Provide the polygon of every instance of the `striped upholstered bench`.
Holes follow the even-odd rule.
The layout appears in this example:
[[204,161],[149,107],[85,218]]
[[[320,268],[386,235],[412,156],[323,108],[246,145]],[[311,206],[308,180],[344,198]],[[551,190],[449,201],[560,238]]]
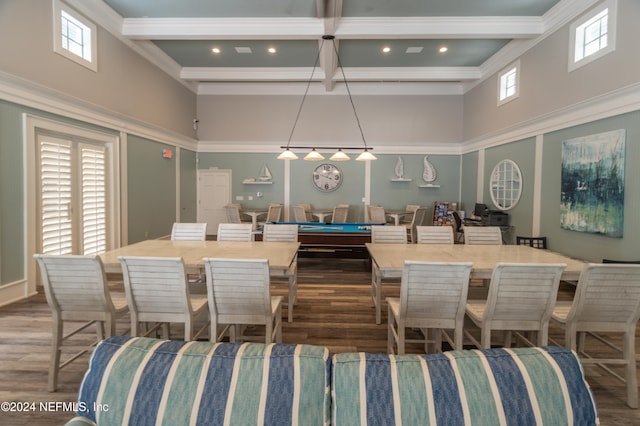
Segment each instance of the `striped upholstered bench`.
[[570,350],[554,347],[538,348],[526,348],[453,351],[430,355],[399,355],[348,353],[334,355],[332,371],[332,424],[339,426],[354,425],[488,425],[599,425],[596,407],[591,393],[584,379],[583,371],[577,358]]
[[329,383],[330,360],[328,350],[320,346],[276,344],[269,345],[248,343],[241,344],[223,343],[170,341],[147,338],[113,337],[100,343],[93,354],[79,393],[77,417],[67,425],[173,425],[255,425],[259,424],[272,425],[325,425],[330,423],[330,406]]

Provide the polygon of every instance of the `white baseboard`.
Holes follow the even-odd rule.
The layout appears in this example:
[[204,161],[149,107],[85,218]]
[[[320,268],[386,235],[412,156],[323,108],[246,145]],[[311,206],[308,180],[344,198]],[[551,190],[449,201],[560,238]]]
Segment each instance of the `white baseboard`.
[[21,280],[1,286],[0,287],[0,307],[5,306],[10,304],[27,298],[37,294],[37,291],[30,291],[28,284],[26,280]]

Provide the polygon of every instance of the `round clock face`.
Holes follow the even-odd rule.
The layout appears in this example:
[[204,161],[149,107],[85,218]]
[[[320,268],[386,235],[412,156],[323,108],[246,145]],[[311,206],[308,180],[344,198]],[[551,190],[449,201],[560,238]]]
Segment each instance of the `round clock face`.
[[338,168],[332,164],[321,164],[315,168],[313,172],[313,183],[315,187],[324,192],[330,192],[335,190],[342,184],[342,174],[339,168]]

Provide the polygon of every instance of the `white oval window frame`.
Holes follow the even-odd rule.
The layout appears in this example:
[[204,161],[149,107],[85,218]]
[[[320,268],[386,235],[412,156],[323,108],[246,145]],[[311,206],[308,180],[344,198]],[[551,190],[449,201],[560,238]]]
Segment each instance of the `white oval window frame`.
[[508,159],[504,159],[497,163],[493,169],[490,178],[490,196],[493,203],[496,208],[503,211],[509,210],[515,207],[520,200],[522,193],[523,181],[521,169],[515,161]]

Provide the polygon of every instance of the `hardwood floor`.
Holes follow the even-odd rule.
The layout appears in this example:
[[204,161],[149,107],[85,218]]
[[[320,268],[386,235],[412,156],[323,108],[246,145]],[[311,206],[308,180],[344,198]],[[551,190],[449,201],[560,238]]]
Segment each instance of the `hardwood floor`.
[[[294,323],[283,322],[283,342],[288,343],[306,343],[326,346],[333,352],[357,351],[386,352],[386,310],[383,306],[383,324],[375,325],[375,312],[371,305],[370,290],[370,270],[366,261],[344,261],[299,259],[299,299],[294,311]],[[62,370],[59,377],[59,390],[53,394],[46,391],[50,351],[51,317],[44,296],[42,292],[28,300],[0,308],[0,351],[2,359],[0,366],[0,402],[36,402],[35,409],[20,413],[0,412],[0,425],[39,425],[62,424],[73,417],[73,413],[55,402],[69,403],[76,400],[79,386],[87,367],[89,355],[85,355]],[[625,404],[626,396],[624,385],[595,367],[585,369],[587,380],[593,392],[600,411],[602,425],[640,425],[640,410],[629,409]],[[89,341],[94,338],[93,328],[74,337],[73,341]],[[399,286],[383,286],[383,296],[398,296]],[[274,285],[273,294],[286,295],[286,285]],[[486,290],[480,286],[473,286],[470,295],[481,296]],[[118,324],[119,332],[124,333],[128,328],[128,316]],[[560,297],[571,298],[571,286],[563,286]],[[178,326],[174,326],[171,333],[178,339],[182,332]],[[562,332],[552,328],[550,335],[562,339]],[[408,351],[421,352],[421,347],[409,347]],[[640,353],[640,340],[636,338],[636,352]],[[286,322],[286,311],[282,314]]]

